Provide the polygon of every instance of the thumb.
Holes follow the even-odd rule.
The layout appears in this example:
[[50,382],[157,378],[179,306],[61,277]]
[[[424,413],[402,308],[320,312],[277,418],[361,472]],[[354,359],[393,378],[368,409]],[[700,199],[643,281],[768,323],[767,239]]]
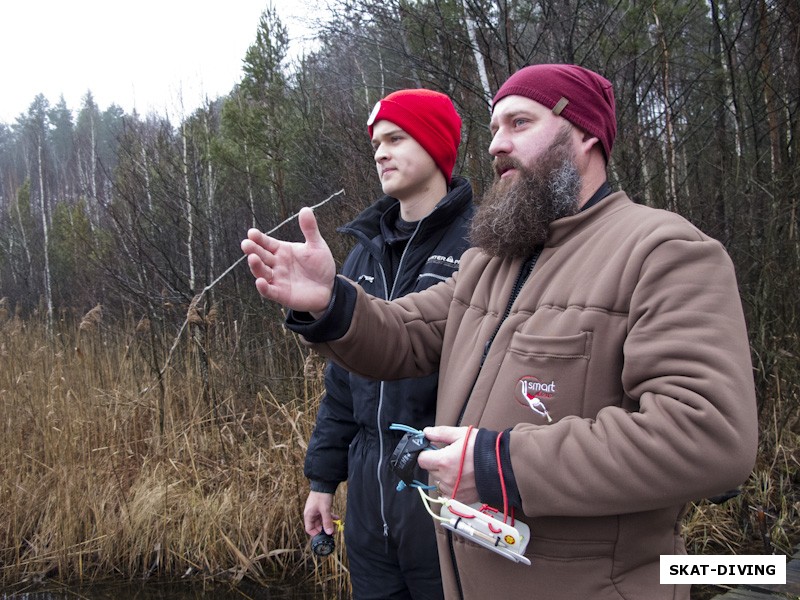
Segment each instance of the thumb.
[[433,443],[442,443],[451,444],[462,436],[459,435],[461,428],[449,426],[428,426],[430,427],[425,427],[423,431],[426,438]]
[[298,214],[298,222],[305,239],[308,244],[314,246],[325,245],[324,239],[321,236],[313,210],[308,207],[303,207]]

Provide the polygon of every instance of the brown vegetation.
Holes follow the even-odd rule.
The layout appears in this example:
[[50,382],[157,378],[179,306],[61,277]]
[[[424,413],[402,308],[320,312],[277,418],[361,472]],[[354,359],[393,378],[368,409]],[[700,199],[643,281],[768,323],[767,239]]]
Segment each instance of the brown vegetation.
[[[202,578],[237,582],[245,577],[259,582],[315,577],[332,591],[348,584],[335,559],[314,563],[302,525],[302,507],[308,490],[301,466],[321,387],[321,371],[312,358],[296,380],[283,381],[281,399],[265,387],[248,397],[239,394],[237,381],[216,381],[218,406],[203,402],[205,383],[195,367],[196,352],[190,351],[166,371],[163,380],[163,430],[159,413],[159,387],[142,365],[140,333],[134,323],[126,331],[103,327],[101,311],[95,309],[76,327],[63,323],[54,341],[49,340],[42,322],[7,319],[0,324],[0,491],[0,582],[7,585],[53,578],[66,581],[159,576]],[[212,378],[225,370],[216,366]]]

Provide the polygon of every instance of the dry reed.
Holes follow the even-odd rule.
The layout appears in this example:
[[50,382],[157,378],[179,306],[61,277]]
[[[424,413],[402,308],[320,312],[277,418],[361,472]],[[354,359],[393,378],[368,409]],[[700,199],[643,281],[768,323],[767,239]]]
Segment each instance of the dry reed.
[[[759,449],[756,466],[747,482],[742,486],[739,495],[720,504],[704,501],[693,504],[683,526],[689,554],[780,554],[791,556],[800,548],[800,398],[797,393],[800,386],[800,367],[794,355],[788,355],[785,362],[777,364],[765,381],[759,412]],[[726,588],[714,586],[697,586],[692,589],[692,598],[703,600],[724,592]],[[796,338],[790,346],[797,347]]]
[[[334,560],[315,561],[302,525],[302,508],[308,489],[301,467],[322,387],[321,368],[310,368],[301,385],[281,385],[281,397],[265,386],[245,396],[236,377],[218,366],[222,359],[210,360],[210,373],[203,378],[196,367],[199,351],[187,340],[184,353],[165,373],[161,385],[153,385],[157,370],[146,365],[148,328],[133,322],[126,332],[104,325],[101,307],[95,307],[75,328],[63,323],[55,338],[49,338],[43,324],[5,317],[0,327],[0,582],[9,585],[53,579],[83,582],[109,578],[186,577],[237,582],[244,578],[260,583],[317,578],[323,592],[335,596],[349,585],[341,554]],[[206,324],[208,334],[215,323],[206,316],[203,323],[195,309],[194,326]],[[285,394],[296,387],[300,393]]]

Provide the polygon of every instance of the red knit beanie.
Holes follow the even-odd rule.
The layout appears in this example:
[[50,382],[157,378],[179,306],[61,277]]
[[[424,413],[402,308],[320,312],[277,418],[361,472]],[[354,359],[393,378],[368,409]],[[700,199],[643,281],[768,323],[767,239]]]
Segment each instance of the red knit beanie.
[[376,104],[367,122],[370,138],[373,134],[373,124],[380,120],[388,120],[400,127],[419,143],[428,153],[443,173],[448,183],[451,179],[461,138],[461,119],[449,97],[441,93],[426,89],[405,89],[391,93]]
[[576,126],[600,140],[607,162],[610,157],[617,129],[615,110],[615,100],[611,82],[598,74],[579,66],[566,64],[541,64],[522,68],[511,76],[499,89],[493,100],[493,107],[504,97],[511,95],[523,96],[538,102],[569,121]]

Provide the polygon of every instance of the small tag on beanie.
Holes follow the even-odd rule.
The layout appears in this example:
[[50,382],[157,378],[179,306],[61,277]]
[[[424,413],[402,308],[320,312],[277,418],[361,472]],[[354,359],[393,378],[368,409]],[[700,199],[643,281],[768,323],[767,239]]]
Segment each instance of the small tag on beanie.
[[553,114],[560,116],[561,113],[568,104],[569,100],[562,96],[561,98],[552,109]]
[[375,105],[369,117],[367,123],[368,128],[373,125],[380,111],[381,107],[381,103],[379,100]]

